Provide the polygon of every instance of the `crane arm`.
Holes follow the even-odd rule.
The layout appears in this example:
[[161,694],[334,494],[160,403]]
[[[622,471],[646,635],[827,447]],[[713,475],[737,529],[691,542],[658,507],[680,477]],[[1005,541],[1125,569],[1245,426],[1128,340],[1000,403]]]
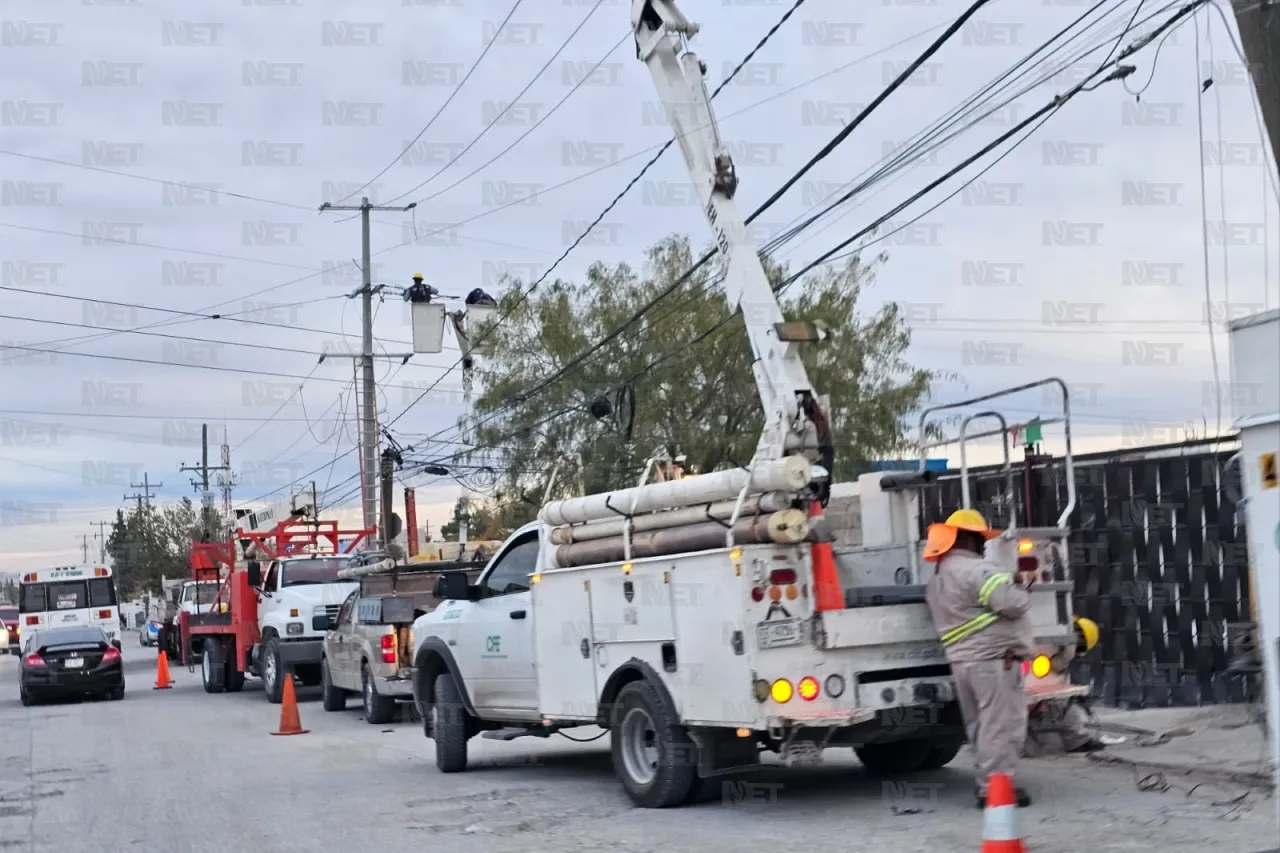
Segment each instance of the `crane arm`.
[[671,0],[633,0],[632,19],[638,57],[649,69],[672,130],[682,152],[725,267],[724,287],[731,310],[741,310],[754,358],[753,370],[766,421],[756,452],[756,460],[770,460],[797,453],[813,456],[820,445],[831,446],[818,435],[826,426],[800,357],[799,343],[817,338],[816,330],[787,323],[734,198],[739,180],[732,159],[722,142],[705,81],[705,66],[687,47],[687,42],[700,28],[683,16]]

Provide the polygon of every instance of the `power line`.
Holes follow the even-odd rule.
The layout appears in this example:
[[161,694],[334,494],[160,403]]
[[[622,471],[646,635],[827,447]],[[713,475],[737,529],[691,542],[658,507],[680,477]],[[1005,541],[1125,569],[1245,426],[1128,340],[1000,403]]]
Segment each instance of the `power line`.
[[476,145],[527,92],[547,70],[559,55],[563,52],[601,6],[604,0],[595,0],[594,4],[575,28],[521,90],[507,104],[499,113],[492,118],[470,142],[454,155],[450,161],[442,166],[432,175],[410,189],[392,198],[389,202],[394,202],[412,194],[430,183],[446,171]]
[[[495,30],[477,58],[457,85],[436,112],[399,154],[368,181],[334,203],[340,204],[359,194],[381,177],[403,158],[432,126],[462,89],[492,48],[510,20],[524,0],[516,0],[506,16]],[[398,196],[386,203],[393,202],[403,196]]]

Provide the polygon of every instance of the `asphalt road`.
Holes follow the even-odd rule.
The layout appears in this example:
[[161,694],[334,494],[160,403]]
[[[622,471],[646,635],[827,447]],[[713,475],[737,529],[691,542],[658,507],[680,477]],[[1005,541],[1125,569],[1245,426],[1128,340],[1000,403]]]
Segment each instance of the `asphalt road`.
[[[280,708],[267,704],[255,680],[239,695],[208,696],[201,690],[198,671],[175,670],[173,690],[153,690],[155,654],[134,645],[125,647],[127,694],[122,702],[76,702],[24,708],[18,702],[16,658],[0,656],[0,850],[61,853],[130,849],[189,851],[395,850],[442,841],[452,853],[623,851],[630,853],[802,849],[812,853],[854,850],[933,853],[980,850],[981,813],[973,808],[966,753],[944,772],[888,784],[869,777],[848,751],[828,751],[825,767],[801,770],[771,767],[745,780],[726,783],[719,798],[703,805],[662,812],[633,809],[611,774],[607,736],[586,745],[559,739],[472,740],[473,765],[466,773],[446,776],[436,771],[432,746],[415,723],[368,726],[353,699],[347,713],[324,713],[316,690],[299,691],[304,736],[274,737]],[[1027,761],[1020,778],[1040,799],[1019,817],[1028,848],[1037,853],[1206,849],[1243,853],[1276,846],[1274,802],[1246,789],[1176,786],[1165,792],[1140,792],[1131,772],[1073,757]]]

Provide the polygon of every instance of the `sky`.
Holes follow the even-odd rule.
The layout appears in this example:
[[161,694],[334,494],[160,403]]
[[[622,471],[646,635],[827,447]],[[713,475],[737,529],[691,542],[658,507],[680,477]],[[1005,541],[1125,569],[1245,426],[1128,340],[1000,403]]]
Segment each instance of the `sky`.
[[[324,502],[358,519],[351,358],[319,356],[359,351],[360,221],[349,212],[318,212],[321,202],[416,207],[372,213],[373,281],[390,286],[376,308],[375,339],[388,357],[413,350],[407,307],[398,292],[418,272],[454,305],[476,286],[498,293],[504,273],[528,282],[545,273],[668,137],[653,81],[629,38],[629,3],[619,0],[518,3],[493,0],[244,0],[199,6],[163,0],[3,0],[0,20],[0,388],[0,572],[70,562],[145,479],[159,503],[198,495],[184,466],[199,465],[200,424],[209,423],[214,466],[225,437],[235,475],[234,506],[259,506],[314,480]],[[932,398],[944,403],[1056,375],[1070,385],[1077,452],[1159,443],[1230,429],[1231,402],[1257,390],[1231,385],[1225,320],[1279,305],[1276,176],[1233,26],[1211,8],[1126,59],[1134,73],[1076,94],[1022,142],[1004,144],[888,219],[868,252],[888,252],[864,310],[897,301],[913,329],[912,363],[945,373]],[[956,0],[811,1],[802,4],[714,102],[741,184],[736,197],[745,216],[802,166],[967,7]],[[1090,7],[1075,0],[993,0],[749,229],[758,244],[871,174],[902,144],[960,106]],[[865,190],[775,254],[798,270],[884,215],[1095,72],[1132,18],[1122,49],[1172,14],[1172,3],[1111,0],[963,132]],[[641,263],[645,247],[673,232],[710,240],[678,148],[673,146],[553,273],[575,279],[594,261]],[[422,451],[456,451],[461,398],[458,346],[448,332],[441,352],[378,360],[379,419]],[[780,19],[791,0],[685,0],[683,12],[703,27],[692,42],[713,88]],[[461,490],[454,480],[415,475],[419,520],[438,528]],[[1038,388],[1001,403],[1011,420],[1054,415],[1055,398]]]

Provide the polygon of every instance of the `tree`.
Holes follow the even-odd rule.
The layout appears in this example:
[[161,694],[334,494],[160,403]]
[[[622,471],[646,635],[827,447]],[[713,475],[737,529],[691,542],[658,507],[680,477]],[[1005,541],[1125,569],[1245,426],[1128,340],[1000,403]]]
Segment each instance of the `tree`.
[[[468,528],[468,538],[473,541],[502,541],[516,528],[532,520],[536,513],[536,507],[506,500],[501,497],[486,501],[472,497],[467,506],[470,517]],[[458,541],[462,516],[462,502],[458,501],[454,506],[452,519],[440,527],[440,534],[443,541]]]
[[[746,463],[752,456],[764,422],[752,372],[753,359],[740,313],[716,329],[728,312],[717,269],[704,269],[690,278],[609,344],[537,393],[528,393],[582,351],[624,323],[693,264],[688,241],[669,237],[648,251],[648,273],[642,276],[626,264],[593,264],[580,285],[558,280],[524,300],[525,287],[511,287],[499,302],[497,315],[506,319],[488,343],[492,352],[478,364],[483,390],[475,404],[476,450],[471,452],[504,471],[503,489],[517,497],[546,498],[547,474],[560,460],[560,472],[549,493],[556,495],[607,490],[634,485],[647,457],[656,450],[685,455],[688,470],[705,472]],[[809,275],[782,299],[786,319],[822,322],[832,333],[828,341],[801,350],[811,383],[832,403],[829,417],[836,446],[836,481],[854,477],[870,460],[908,450],[904,421],[920,407],[935,373],[912,367],[904,358],[911,336],[895,303],[864,316],[858,301],[888,256],[880,254],[869,265],[854,255],[840,268]],[[625,396],[608,401],[614,415],[593,417],[594,401],[622,386],[636,403],[633,419]],[[786,278],[786,269],[765,259],[766,269],[775,286]]]
[[190,500],[185,498],[179,503],[159,509],[146,504],[128,511],[118,509],[106,547],[115,571],[117,587],[124,596],[132,596],[144,591],[160,592],[161,577],[180,578],[190,575],[189,555],[192,539],[198,535],[198,512]]

